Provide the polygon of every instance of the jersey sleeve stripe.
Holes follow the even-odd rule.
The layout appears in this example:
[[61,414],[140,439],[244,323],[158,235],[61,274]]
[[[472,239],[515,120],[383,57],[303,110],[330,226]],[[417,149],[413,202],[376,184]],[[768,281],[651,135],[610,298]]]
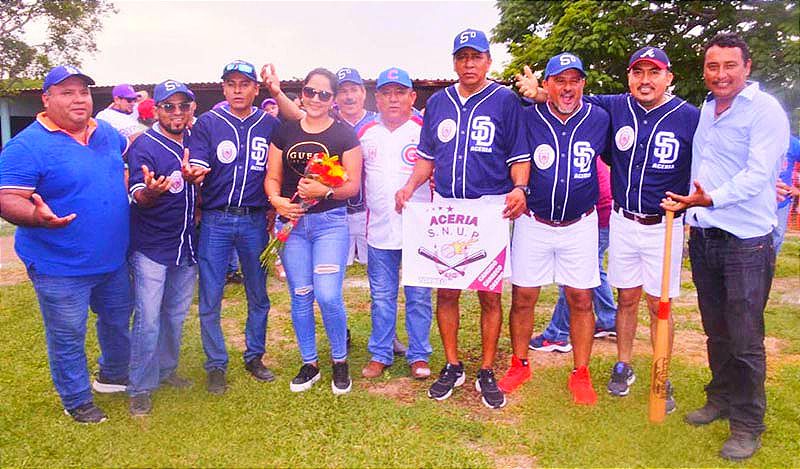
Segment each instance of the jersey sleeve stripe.
[[417,148],[417,156],[427,160],[434,160],[434,157],[431,156],[426,153],[425,153]]
[[190,159],[189,162],[194,166],[199,166],[205,168],[210,168],[210,165],[206,162],[202,160],[196,159]]
[[531,157],[530,158],[530,154],[520,154],[522,155],[517,155],[507,159],[506,162],[509,166],[515,163],[522,162],[530,161]]

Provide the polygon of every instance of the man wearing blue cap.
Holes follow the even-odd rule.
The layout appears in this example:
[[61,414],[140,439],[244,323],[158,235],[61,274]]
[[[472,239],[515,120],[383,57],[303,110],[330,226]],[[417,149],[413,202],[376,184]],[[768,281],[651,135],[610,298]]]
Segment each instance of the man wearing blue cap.
[[[452,56],[454,69],[459,78],[458,83],[436,93],[428,100],[414,170],[407,182],[396,194],[396,209],[399,213],[421,184],[427,184],[430,176],[434,174],[436,194],[442,198],[477,199],[475,203],[504,204],[503,217],[514,219],[525,211],[530,169],[530,154],[522,123],[520,102],[511,90],[486,79],[491,63],[488,39],[482,31],[467,28],[454,37]],[[458,357],[459,306],[460,290],[438,289],[436,314],[447,363],[427,393],[431,399],[446,400],[454,390],[465,382],[464,366]],[[482,359],[475,386],[480,393],[483,404],[491,408],[500,408],[506,404],[505,394],[498,388],[493,371],[495,355],[502,322],[501,294],[492,292],[478,291],[481,308]]]
[[[414,115],[412,110],[416,97],[410,77],[405,70],[394,67],[383,71],[378,77],[375,96],[380,117],[362,127],[359,133],[364,159],[366,204],[370,214],[367,229],[370,261],[367,266],[372,302],[371,306],[372,328],[368,346],[372,359],[362,371],[363,377],[374,378],[380,376],[385,368],[393,363],[393,342],[396,334],[397,302],[402,249],[402,218],[395,210],[394,195],[405,183],[412,172],[416,161],[422,120]],[[409,342],[406,358],[413,378],[424,379],[431,375],[428,360],[432,351],[429,340],[430,327],[432,319],[431,288],[404,286],[406,312],[405,319]],[[411,201],[430,202],[432,194],[428,185],[424,184],[412,194]]]
[[[699,110],[688,102],[667,92],[673,80],[670,61],[665,51],[649,45],[634,52],[629,59],[628,76],[629,94],[584,96],[584,101],[600,106],[610,114],[612,146],[604,158],[611,166],[613,209],[610,221],[608,279],[618,289],[617,336],[618,362],[613,366],[607,389],[610,394],[621,397],[629,394],[629,387],[636,379],[631,365],[634,340],[637,326],[639,303],[644,289],[651,320],[651,332],[656,322],[660,294],[665,230],[664,211],[659,204],[667,191],[684,194],[689,190],[693,138],[699,117]],[[681,256],[683,242],[683,216],[679,215],[673,224],[670,278],[670,298],[678,297],[680,286]],[[668,381],[667,413],[673,412],[676,407],[671,385]],[[520,90],[533,92],[532,83],[526,83]],[[538,101],[545,99],[546,92],[534,97]],[[670,345],[673,337],[673,325],[670,319]],[[524,75],[533,77],[527,69]]]
[[113,102],[111,106],[97,113],[96,118],[108,122],[124,136],[132,141],[142,133],[146,128],[139,123],[136,104],[139,98],[139,96],[130,84],[119,84],[112,89],[112,94]]
[[[337,70],[338,86],[335,98],[338,109],[338,113],[342,120],[351,125],[358,134],[362,127],[376,118],[377,114],[364,108],[366,92],[362,79],[357,69],[345,67]],[[349,266],[355,261],[366,265],[368,261],[366,234],[366,228],[367,220],[363,188],[357,195],[347,200],[347,216],[350,235],[350,245],[347,262]]]
[[510,369],[500,382],[500,388],[509,393],[530,379],[531,374],[527,356],[534,320],[534,309],[542,286],[555,283],[563,285],[567,302],[570,307],[570,331],[573,347],[574,367],[567,384],[576,404],[593,405],[597,399],[588,368],[594,332],[594,316],[592,310],[592,289],[600,285],[598,259],[598,225],[596,207],[599,187],[596,158],[605,152],[609,125],[608,113],[597,106],[582,103],[585,73],[581,60],[573,54],[565,52],[552,57],[547,64],[544,84],[547,90],[547,101],[527,108],[524,115],[527,133],[533,153],[533,159],[527,204],[533,215],[521,217],[515,222],[511,257],[513,290],[510,323],[513,355]]
[[196,238],[194,224],[196,187],[184,180],[181,169],[185,146],[189,135],[187,127],[192,118],[193,92],[182,83],[174,80],[166,80],[154,88],[157,123],[133,143],[128,153],[130,169],[129,192],[134,203],[131,208],[131,243],[129,261],[131,266],[134,292],[134,314],[131,350],[130,383],[127,390],[130,397],[130,413],[135,416],[148,415],[152,407],[151,394],[162,382],[176,387],[187,387],[191,383],[176,373],[184,319],[190,307],[197,275],[196,254]]
[[36,120],[13,138],[0,152],[0,202],[3,218],[19,226],[15,236],[15,250],[25,265],[36,292],[44,322],[51,375],[66,412],[79,423],[98,423],[107,419],[106,414],[93,404],[85,349],[86,327],[89,306],[97,315],[97,334],[101,352],[99,360],[100,372],[92,386],[99,392],[122,392],[127,384],[130,351],[129,324],[131,309],[130,285],[125,257],[129,241],[129,207],[123,175],[123,154],[127,148],[127,141],[110,124],[91,118],[92,98],[88,85],[95,84],[92,79],[71,65],[52,68],[44,79],[42,100],[45,110],[37,115]]
[[183,172],[190,183],[197,177],[204,177],[201,193],[202,222],[200,227],[198,252],[199,270],[199,314],[203,347],[206,354],[207,390],[215,395],[225,393],[228,358],[220,319],[222,299],[228,261],[231,251],[235,247],[241,264],[248,306],[248,314],[245,330],[246,349],[244,355],[245,369],[259,381],[273,381],[275,376],[262,363],[266,339],[267,316],[270,304],[266,288],[266,272],[260,265],[259,257],[268,242],[266,212],[268,202],[263,187],[268,149],[272,133],[278,127],[278,120],[252,105],[260,89],[255,67],[247,62],[238,60],[225,65],[222,75],[225,104],[200,116],[193,127],[189,147],[189,167]]

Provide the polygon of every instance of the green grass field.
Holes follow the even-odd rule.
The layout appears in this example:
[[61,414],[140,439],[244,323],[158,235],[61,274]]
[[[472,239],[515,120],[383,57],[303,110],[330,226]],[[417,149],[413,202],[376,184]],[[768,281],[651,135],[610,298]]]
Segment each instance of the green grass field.
[[[206,394],[196,304],[186,322],[180,372],[196,381],[189,390],[163,389],[154,394],[154,414],[141,420],[129,417],[124,395],[97,395],[96,402],[111,416],[109,422],[93,426],[78,426],[63,414],[49,375],[41,317],[29,283],[0,287],[0,317],[3,323],[0,351],[0,466],[138,466],[407,467],[656,466],[683,467],[736,466],[716,457],[728,431],[725,421],[698,429],[684,424],[681,417],[704,402],[703,387],[710,376],[702,352],[704,344],[692,287],[673,308],[679,332],[671,372],[679,408],[659,426],[646,422],[649,373],[646,326],[640,320],[635,367],[639,376],[628,398],[613,398],[604,391],[613,360],[613,343],[598,340],[591,365],[600,401],[592,408],[572,406],[565,386],[571,356],[533,353],[534,379],[511,397],[507,408],[492,412],[481,405],[471,383],[479,363],[478,306],[475,294],[466,294],[462,302],[461,348],[470,380],[447,401],[437,403],[424,397],[429,382],[410,381],[406,364],[398,360],[384,378],[369,382],[360,378],[360,369],[368,359],[366,344],[370,327],[368,289],[352,285],[344,289],[354,341],[350,363],[354,386],[351,394],[335,398],[330,391],[330,368],[323,365],[323,380],[308,393],[291,394],[287,385],[299,367],[285,284],[270,280],[272,305],[266,361],[278,376],[275,383],[260,384],[246,374],[241,363],[242,333],[246,311],[243,288],[230,285],[226,290],[223,319],[230,354],[229,391],[222,397]],[[778,273],[766,314],[768,361],[768,413],[762,450],[746,465],[756,467],[800,467],[800,237],[788,239],[778,263]],[[554,288],[547,289],[537,310],[537,332],[547,323],[557,294]],[[506,370],[510,345],[505,325],[497,367],[499,375]],[[434,372],[444,364],[435,324],[432,331]],[[93,326],[87,344],[93,369],[99,352]],[[323,363],[329,352],[321,323],[317,333]],[[348,277],[365,286],[363,267],[351,269]]]

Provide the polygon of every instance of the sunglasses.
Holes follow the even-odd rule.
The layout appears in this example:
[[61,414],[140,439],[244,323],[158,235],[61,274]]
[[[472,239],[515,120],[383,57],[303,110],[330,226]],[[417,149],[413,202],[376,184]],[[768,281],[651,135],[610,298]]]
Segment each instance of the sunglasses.
[[318,99],[323,102],[327,102],[331,100],[333,96],[333,93],[327,91],[315,89],[307,86],[302,88],[302,93],[305,98],[311,99],[315,96],[318,96]]
[[129,103],[132,103],[136,101],[138,99],[136,98],[122,98]]
[[170,113],[174,112],[177,108],[181,112],[186,112],[190,111],[191,107],[191,102],[171,103],[162,103],[157,106],[165,111],[165,112]]
[[225,72],[238,71],[247,74],[254,74],[255,72],[254,67],[247,63],[233,62],[226,65],[224,70]]

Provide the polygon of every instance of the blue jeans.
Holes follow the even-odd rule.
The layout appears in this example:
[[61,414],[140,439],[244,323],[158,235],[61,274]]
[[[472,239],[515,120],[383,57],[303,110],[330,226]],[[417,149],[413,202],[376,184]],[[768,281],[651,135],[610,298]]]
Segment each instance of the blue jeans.
[[268,242],[265,212],[259,211],[246,215],[236,215],[214,210],[203,211],[198,247],[199,269],[199,313],[202,344],[207,358],[204,367],[207,371],[214,369],[227,369],[228,357],[221,325],[221,304],[231,250],[236,249],[242,270],[248,307],[248,313],[245,329],[246,349],[244,353],[245,362],[262,357],[265,352],[267,317],[270,306],[266,288],[266,272],[260,265],[259,257]]
[[[347,360],[346,337],[347,317],[344,305],[342,288],[349,245],[349,233],[346,218],[346,207],[340,207],[319,213],[308,213],[301,217],[293,230],[280,254],[286,274],[291,303],[291,315],[303,363],[312,363],[318,361],[315,331],[315,320],[313,304],[316,299],[321,311],[322,319],[330,343],[331,357],[334,361]],[[281,223],[277,220],[275,229],[280,231]]]
[[769,296],[775,263],[772,234],[746,239],[741,239],[719,229],[702,230],[692,227],[689,246],[693,280],[696,286],[699,307],[704,330],[707,336],[707,350],[712,379],[706,387],[707,400],[718,408],[729,410],[729,423],[731,431],[741,431],[758,435],[764,432],[766,359],[764,341],[764,309]]
[[[598,256],[601,284],[593,290],[593,301],[594,311],[597,316],[596,328],[605,329],[615,329],[617,307],[613,296],[613,292],[607,280],[607,274],[603,266],[604,256],[609,244],[609,227],[599,228],[599,249]],[[560,286],[558,300],[553,312],[551,321],[543,334],[544,338],[551,341],[570,341],[570,328],[569,324],[570,312],[567,304],[563,286]]]
[[[376,248],[370,245],[367,250],[370,261],[367,265],[367,270],[372,300],[371,307],[372,329],[368,344],[368,350],[372,355],[372,360],[388,365],[392,364],[394,356],[393,349],[393,341],[396,331],[397,307],[399,280],[402,250],[387,250]],[[420,360],[427,361],[432,352],[429,337],[432,318],[431,288],[405,286],[406,328],[409,340],[406,358],[409,364]]]
[[232,248],[230,258],[227,269],[227,273],[236,273],[239,269],[239,259],[236,250]]
[[127,378],[130,354],[129,324],[132,306],[132,301],[128,266],[124,264],[116,270],[105,274],[72,277],[50,276],[37,273],[34,266],[28,266],[28,273],[36,292],[44,322],[50,368],[53,381],[65,409],[71,410],[92,401],[92,396],[85,347],[86,330],[89,307],[97,316],[96,325],[101,354],[98,361],[101,374],[106,378],[114,380]]
[[197,272],[197,265],[189,265],[187,260],[182,259],[181,265],[165,266],[156,262],[139,252],[133,252],[129,259],[133,279],[134,297],[134,316],[131,339],[130,379],[128,389],[130,395],[146,394],[157,388],[160,382],[176,370],[178,363],[183,325],[192,300]]
[[779,207],[777,210],[778,225],[773,232],[773,244],[776,257],[779,254],[787,229],[789,214],[793,204],[789,203],[783,207]]

